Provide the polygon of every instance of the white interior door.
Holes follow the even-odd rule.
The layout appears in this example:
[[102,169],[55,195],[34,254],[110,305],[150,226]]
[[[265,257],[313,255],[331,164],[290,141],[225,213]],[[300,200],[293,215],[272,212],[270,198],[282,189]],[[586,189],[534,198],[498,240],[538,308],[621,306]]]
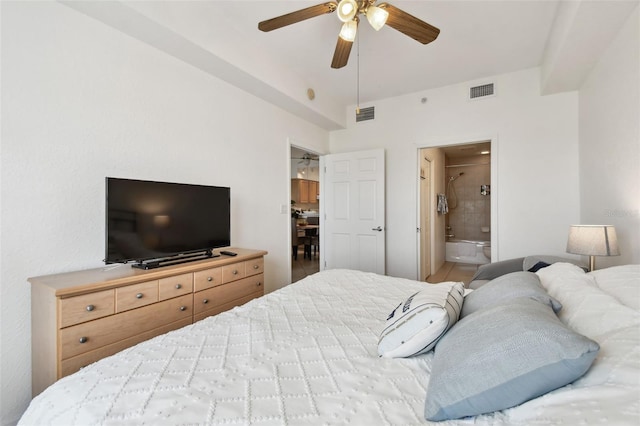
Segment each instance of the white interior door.
[[323,171],[323,215],[324,220],[321,244],[324,248],[321,260],[321,269],[345,268],[385,274],[385,176],[384,149],[327,155],[321,158],[321,167]]

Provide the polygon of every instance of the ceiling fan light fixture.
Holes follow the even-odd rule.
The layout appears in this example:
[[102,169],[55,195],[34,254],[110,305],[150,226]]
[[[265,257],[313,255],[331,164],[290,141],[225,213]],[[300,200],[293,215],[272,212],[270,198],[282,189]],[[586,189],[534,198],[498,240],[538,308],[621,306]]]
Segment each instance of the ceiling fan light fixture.
[[353,42],[355,40],[357,32],[357,20],[353,20],[344,23],[341,28],[339,36],[344,40],[349,42]]
[[387,11],[379,7],[374,6],[370,6],[367,8],[366,15],[367,19],[371,26],[378,32],[385,24],[388,18],[389,14]]
[[356,15],[358,11],[358,6],[355,0],[341,0],[338,5],[337,9],[337,13],[338,17],[341,21],[346,23],[353,20]]

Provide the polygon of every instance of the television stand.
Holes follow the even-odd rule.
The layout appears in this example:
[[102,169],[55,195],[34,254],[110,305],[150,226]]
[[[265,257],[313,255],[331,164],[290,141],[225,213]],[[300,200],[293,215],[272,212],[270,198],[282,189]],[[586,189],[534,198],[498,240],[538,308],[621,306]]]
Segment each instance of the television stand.
[[31,284],[32,390],[34,397],[55,381],[101,359],[148,339],[185,326],[245,303],[254,298],[262,296],[264,292],[264,258],[266,251],[234,247],[229,249],[239,254],[234,257],[222,256],[200,261],[149,270],[101,267],[93,269],[29,278]]
[[132,264],[132,267],[146,270],[169,266],[212,258],[221,256],[218,254],[214,254],[212,250],[206,250],[206,251],[194,253],[175,256],[166,258],[146,260],[147,261],[140,261]]

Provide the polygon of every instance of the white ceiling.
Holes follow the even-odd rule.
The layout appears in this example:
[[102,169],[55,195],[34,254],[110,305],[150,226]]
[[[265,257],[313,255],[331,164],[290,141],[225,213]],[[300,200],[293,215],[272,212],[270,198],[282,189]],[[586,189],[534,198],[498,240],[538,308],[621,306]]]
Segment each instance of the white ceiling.
[[[267,33],[257,30],[258,22],[322,2],[322,0],[256,1],[175,0],[171,1],[70,2],[66,4],[300,116],[330,130],[344,127],[346,107],[356,103],[357,59],[358,41],[354,44],[348,65],[340,70],[331,69],[330,65],[341,23],[334,12]],[[377,100],[538,66],[566,56],[568,50],[572,56],[581,55],[581,67],[588,70],[605,46],[593,46],[594,32],[598,31],[596,39],[610,41],[623,20],[637,4],[638,0],[619,1],[599,0],[495,0],[428,0],[422,1],[388,0],[395,6],[439,28],[441,32],[437,40],[425,46],[387,26],[377,33],[363,19],[358,34],[360,57],[359,63],[360,103],[364,105]],[[606,23],[591,22],[592,18],[604,15],[603,8],[616,11]],[[312,101],[307,98],[307,88],[314,88],[316,98]],[[558,82],[568,77],[562,75],[555,78]],[[545,74],[554,78],[555,69]],[[571,59],[572,66],[579,61]]]

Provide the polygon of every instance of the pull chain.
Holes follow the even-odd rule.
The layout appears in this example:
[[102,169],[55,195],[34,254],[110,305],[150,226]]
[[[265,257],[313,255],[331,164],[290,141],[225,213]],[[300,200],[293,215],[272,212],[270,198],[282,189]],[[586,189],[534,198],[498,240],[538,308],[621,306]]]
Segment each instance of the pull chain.
[[356,114],[360,114],[359,99],[360,86],[359,75],[360,55],[359,42],[359,38],[361,37],[357,37],[356,43],[357,55],[357,97]]

